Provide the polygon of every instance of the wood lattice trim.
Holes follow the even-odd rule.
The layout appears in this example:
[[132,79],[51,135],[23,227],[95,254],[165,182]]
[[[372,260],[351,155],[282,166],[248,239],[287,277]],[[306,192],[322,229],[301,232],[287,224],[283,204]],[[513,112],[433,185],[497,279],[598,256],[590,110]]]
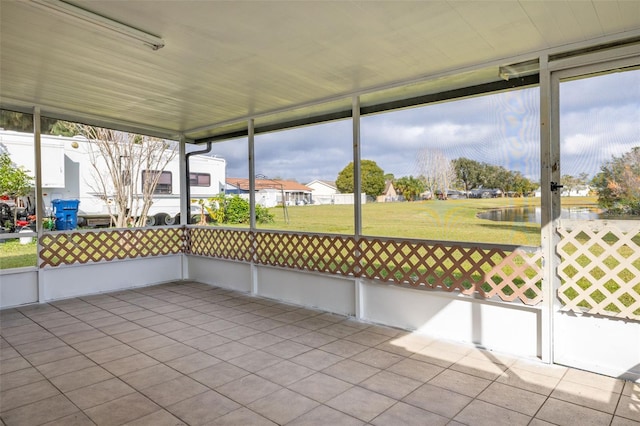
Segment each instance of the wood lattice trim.
[[466,295],[477,294],[487,298],[497,297],[505,301],[519,301],[528,305],[535,305],[542,300],[541,284],[542,280],[541,264],[542,254],[538,248],[522,249],[514,246],[462,244],[383,238],[361,238],[357,240],[350,236],[318,234],[307,234],[269,231],[251,232],[247,230],[232,230],[216,228],[188,228],[187,253],[250,262],[265,265],[374,279],[417,288],[439,289],[450,292],[458,291]]
[[557,295],[563,305],[562,310],[604,315],[621,318],[640,320],[640,224],[636,221],[563,221],[557,230],[562,239],[556,248],[561,261],[557,269],[561,282]]
[[502,300],[511,302],[518,300],[528,305],[535,305],[542,300],[541,284],[542,280],[541,260],[543,255],[539,249],[527,250],[510,247],[435,242],[373,238],[364,238],[360,240],[361,260],[361,273],[363,277],[419,288],[439,289],[449,292],[458,291],[464,295],[478,294],[486,298],[497,296]]
[[66,265],[119,260],[123,259],[165,255],[182,253],[185,235],[185,229],[181,227],[160,228],[122,229],[98,230],[87,230],[71,232],[64,232],[47,233],[40,237],[39,241],[41,248],[39,254],[40,268]]

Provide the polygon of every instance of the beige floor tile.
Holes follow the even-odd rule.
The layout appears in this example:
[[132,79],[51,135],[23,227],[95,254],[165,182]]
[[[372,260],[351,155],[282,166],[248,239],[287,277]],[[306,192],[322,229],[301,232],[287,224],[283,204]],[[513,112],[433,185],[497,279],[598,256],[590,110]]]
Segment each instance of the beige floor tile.
[[0,375],[0,391],[5,391],[39,381],[46,379],[38,370],[32,367],[28,367],[23,369]]
[[323,334],[331,335],[337,338],[343,338],[349,336],[358,332],[359,330],[353,327],[350,327],[341,323],[336,323],[324,328],[320,330]]
[[202,369],[190,374],[189,376],[212,389],[214,389],[220,386],[250,374],[249,372],[225,361],[223,361],[207,368]]
[[7,343],[6,342],[6,346],[1,346],[0,344],[0,361],[4,361],[13,358],[22,356],[21,355],[21,354]]
[[175,343],[175,344],[147,351],[145,353],[155,359],[161,362],[166,362],[189,355],[194,354],[198,350],[194,348],[181,343]]
[[166,407],[199,394],[206,392],[208,388],[198,382],[187,376],[181,376],[174,379],[142,389],[141,392],[150,399],[161,406]]
[[227,338],[233,340],[239,340],[258,333],[260,332],[258,330],[245,326],[240,325],[230,328],[226,328],[215,333],[219,335]]
[[9,410],[22,406],[60,394],[59,390],[45,380],[34,382],[26,385],[6,390],[3,389],[0,393],[0,406],[3,412]]
[[181,373],[163,364],[158,364],[130,373],[129,373],[119,377],[129,385],[138,390],[139,390],[181,377]]
[[344,339],[358,343],[370,347],[378,345],[390,339],[389,336],[372,332],[370,328],[368,329],[345,337]]
[[285,339],[290,339],[309,333],[310,331],[309,329],[292,324],[287,324],[270,330],[269,329],[269,333]]
[[176,343],[176,341],[170,338],[163,335],[159,335],[135,341],[127,343],[132,347],[142,352],[144,352],[163,347],[172,345]]
[[218,418],[212,423],[218,426],[237,426],[241,425],[262,426],[275,426],[276,424],[264,417],[252,411],[245,407],[242,407]]
[[140,353],[135,355],[134,355],[112,361],[102,364],[102,367],[106,369],[114,375],[119,376],[148,367],[159,363],[158,361],[144,354]]
[[268,380],[253,374],[250,374],[216,388],[216,391],[225,396],[243,405],[246,405],[263,397],[282,389],[283,387]]
[[453,391],[473,398],[480,394],[491,382],[491,381],[467,374],[452,370],[445,370],[428,382],[429,384]]
[[348,382],[353,384],[357,384],[377,373],[381,371],[379,368],[372,367],[372,366],[348,359],[334,364],[323,370],[322,371],[327,374]]
[[455,420],[464,424],[472,424],[475,426],[511,426],[528,425],[531,418],[523,414],[479,400],[474,400],[461,411],[454,419]]
[[355,426],[364,425],[364,422],[332,408],[322,405],[311,410],[290,422],[286,426],[323,426],[328,425]]
[[[34,331],[26,333],[22,333],[10,336],[3,336],[7,342],[8,342],[14,347],[43,340],[48,339],[55,337],[55,335],[41,328],[37,331]],[[80,324],[84,326],[81,322]],[[92,328],[88,326],[86,327]]]
[[61,338],[59,339],[71,345],[77,343],[87,340],[95,339],[101,337],[108,336],[100,330],[94,329],[87,330],[68,334],[59,337]]
[[19,356],[4,360],[0,363],[0,376],[12,372],[17,371],[28,368],[32,368],[31,364],[25,359],[21,356]]
[[202,336],[192,339],[184,341],[182,343],[189,346],[202,351],[230,342],[230,340],[224,337],[218,335],[214,333]]
[[277,336],[267,333],[262,333],[256,334],[239,340],[239,342],[248,346],[258,349],[262,349],[284,341],[282,337]]
[[68,392],[113,378],[113,375],[104,369],[98,366],[91,367],[51,378],[50,381],[59,389],[63,392]]
[[368,349],[370,347],[357,343],[346,340],[340,339],[327,344],[320,347],[318,349],[340,356],[344,358],[348,358],[358,354]]
[[43,426],[95,426],[95,423],[87,416],[81,411],[76,412],[44,424]]
[[120,344],[113,346],[100,350],[94,352],[86,353],[86,356],[98,364],[102,364],[119,359],[139,354],[139,351],[125,344]]
[[433,344],[422,348],[409,358],[440,366],[441,367],[447,368],[464,358],[465,354],[453,351],[449,351],[432,346]]
[[76,343],[71,345],[79,351],[85,353],[93,352],[122,344],[120,341],[110,336],[104,336],[96,339],[88,340]]
[[142,328],[113,335],[113,337],[123,343],[128,343],[133,342],[139,340],[146,339],[150,337],[158,336],[159,334],[154,331],[145,328]]
[[581,426],[609,425],[613,416],[609,414],[559,400],[550,397],[543,405],[535,417],[559,425],[570,426],[574,425]]
[[250,353],[254,351],[255,349],[249,346],[234,341],[229,343],[214,347],[207,350],[205,352],[220,359],[227,361]]
[[407,426],[440,426],[448,424],[449,419],[439,415],[402,402],[398,402],[390,408],[372,420],[371,424],[378,426],[400,425]]
[[53,349],[67,346],[67,343],[63,340],[57,337],[52,337],[45,339],[36,341],[20,345],[16,345],[15,348],[22,356]]
[[452,365],[449,368],[453,370],[483,378],[489,380],[494,380],[507,370],[507,366],[490,360],[482,360],[468,355],[463,358]]
[[226,397],[214,391],[208,391],[175,404],[168,407],[168,410],[186,423],[192,426],[197,426],[205,424],[214,423],[214,420],[230,412],[239,409],[240,405]]
[[374,348],[371,348],[352,357],[351,359],[377,368],[384,369],[389,367],[405,359],[403,356]]
[[296,363],[318,371],[326,368],[343,360],[342,357],[317,349],[313,349],[309,351],[289,359]]
[[125,423],[125,426],[186,426],[186,424],[172,414],[165,410],[159,410],[144,416],[132,421]]
[[157,333],[164,334],[178,330],[184,329],[191,326],[188,324],[180,321],[172,320],[173,321],[162,322],[162,323],[150,325],[148,328],[153,331]]
[[123,322],[105,326],[100,328],[100,332],[101,331],[109,335],[120,334],[137,330],[140,330],[142,327],[139,325],[129,321],[125,321],[127,322]]
[[525,370],[538,374],[552,377],[557,378],[561,378],[570,370],[566,367],[558,365],[552,365],[543,363],[537,360],[519,359],[511,366],[518,369]]
[[640,422],[640,395],[635,395],[630,396],[623,395],[620,399],[615,413],[616,416]]
[[387,371],[381,371],[360,383],[360,386],[367,389],[395,399],[401,399],[422,385],[423,383],[395,373]]
[[321,331],[307,333],[296,337],[290,340],[304,345],[308,347],[317,348],[321,346],[325,345],[338,339],[338,337],[334,336],[324,333],[320,330]]
[[74,405],[63,395],[58,395],[10,410],[5,410],[3,406],[2,419],[5,424],[9,426],[16,425],[26,425],[24,426],[38,425],[59,419],[73,413],[79,412],[78,408]]
[[590,372],[570,368],[562,378],[562,382],[567,381],[578,384],[589,386],[593,388],[597,388],[607,392],[616,393],[620,394],[624,388],[625,382],[624,380],[614,378]]
[[323,373],[316,373],[289,386],[290,389],[296,392],[312,399],[323,403],[333,398],[351,388],[354,385]]
[[430,380],[437,375],[444,371],[444,368],[428,363],[413,359],[407,358],[389,367],[387,370],[419,381],[426,382]]
[[241,368],[254,373],[268,366],[274,365],[282,360],[281,358],[266,352],[258,350],[254,350],[251,352],[240,356],[227,361]]
[[60,347],[26,355],[23,357],[33,365],[36,366],[80,355],[78,351],[73,348],[69,346],[60,346]]
[[139,393],[133,393],[128,395],[118,398],[104,404],[89,409],[84,412],[98,425],[103,426],[111,426],[120,425],[143,417],[160,409],[157,405]]
[[352,387],[343,393],[326,402],[326,405],[348,414],[366,422],[370,421],[389,408],[397,402],[396,400],[360,387]]
[[278,424],[284,424],[317,407],[319,403],[288,389],[281,389],[251,403],[246,407],[252,410]]
[[316,372],[314,370],[286,360],[256,372],[256,374],[282,386],[286,386],[295,382]]
[[640,426],[640,421],[636,421],[621,417],[615,415],[611,423],[611,426]]
[[559,382],[561,378],[536,373],[528,370],[525,370],[512,366],[496,379],[497,382],[509,385],[515,387],[549,396]]
[[598,410],[613,414],[620,398],[620,393],[615,393],[604,388],[598,388],[565,380],[561,380],[551,394],[551,397]]
[[118,378],[113,378],[81,388],[64,393],[71,401],[81,409],[85,410],[91,407],[97,406],[115,399],[135,392],[136,391]]
[[81,370],[90,367],[97,365],[88,358],[82,355],[72,357],[37,366],[38,370],[45,376],[49,378],[75,371]]
[[476,398],[480,400],[531,416],[535,414],[546,400],[546,396],[510,386],[497,382],[493,382]]
[[202,352],[195,352],[195,353],[166,362],[166,365],[179,371],[185,374],[190,374],[202,369],[207,368],[222,361],[217,358]]
[[201,324],[197,325],[197,328],[210,332],[214,332],[215,333],[219,331],[237,326],[237,324],[223,319],[214,319],[214,320]]
[[636,383],[629,381],[625,381],[624,384],[623,391],[622,389],[622,394],[626,396],[636,396],[636,399],[640,400],[640,382]]
[[429,384],[425,384],[420,387],[403,399],[404,402],[437,414],[450,418],[454,417],[467,405],[472,401],[472,398],[438,387]]
[[299,343],[290,340],[286,340],[261,349],[267,352],[284,359],[289,359],[309,351],[313,349],[312,347]]

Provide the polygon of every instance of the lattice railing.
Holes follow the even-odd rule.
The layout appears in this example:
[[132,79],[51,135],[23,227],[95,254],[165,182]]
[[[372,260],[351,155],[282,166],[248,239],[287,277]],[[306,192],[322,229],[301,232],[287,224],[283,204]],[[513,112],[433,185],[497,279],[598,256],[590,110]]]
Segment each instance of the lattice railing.
[[356,240],[352,237],[345,236],[291,233],[259,232],[256,236],[256,263],[267,265],[285,267],[297,269],[324,272],[345,275],[357,275],[357,247]]
[[441,289],[448,292],[457,291],[467,295],[476,293],[486,298],[497,297],[508,302],[518,300],[531,306],[538,303],[542,300],[541,284],[542,280],[541,264],[542,252],[535,249],[525,250],[517,247],[474,244],[461,244],[453,242],[438,242],[373,238],[364,238],[360,240],[361,258],[361,276],[419,288]]
[[46,233],[39,240],[41,247],[39,254],[40,267],[66,265],[80,263],[107,261],[122,259],[175,254],[183,252],[185,229],[177,227],[167,228],[118,229]]
[[558,291],[558,296],[563,305],[563,310],[640,320],[640,223],[636,221],[574,221],[563,221],[558,230],[561,240],[557,247],[558,254],[562,259],[557,271],[561,279],[561,285]]
[[230,260],[236,260],[248,262],[252,261],[252,245],[253,237],[251,232],[246,230],[239,230],[216,228],[195,228],[188,228],[186,240],[185,251],[188,254],[220,258]]
[[261,231],[253,233],[246,230],[232,230],[216,228],[189,228],[187,248],[191,254],[245,261],[252,259],[258,264],[368,278],[424,289],[440,289],[451,292],[458,291],[466,295],[477,294],[487,298],[497,297],[505,301],[517,301],[534,306],[542,300],[541,285],[542,279],[540,250],[533,248],[527,250],[514,246],[461,244],[457,243],[373,238],[361,238],[357,240],[350,236]]

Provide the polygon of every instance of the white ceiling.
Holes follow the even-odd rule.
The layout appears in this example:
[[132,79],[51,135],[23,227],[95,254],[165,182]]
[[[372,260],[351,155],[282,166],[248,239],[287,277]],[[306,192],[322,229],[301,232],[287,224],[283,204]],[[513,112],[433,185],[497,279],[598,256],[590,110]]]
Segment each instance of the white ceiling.
[[[167,46],[157,51],[116,38],[89,25],[33,7],[28,0],[0,0],[0,100],[2,108],[28,108],[39,105],[43,113],[168,136],[182,134],[189,138],[199,138],[244,128],[246,118],[253,116],[267,124],[350,107],[350,95],[363,93],[363,102],[377,102],[498,80],[497,65],[535,58],[541,52],[551,52],[637,36],[640,29],[640,1],[459,1],[373,2],[347,1],[318,2],[171,1],[72,1],[83,8],[162,37]],[[425,84],[415,84],[393,89],[403,83],[416,83],[433,76],[442,77]],[[289,112],[293,107],[309,107]],[[462,70],[474,70],[456,76]]]

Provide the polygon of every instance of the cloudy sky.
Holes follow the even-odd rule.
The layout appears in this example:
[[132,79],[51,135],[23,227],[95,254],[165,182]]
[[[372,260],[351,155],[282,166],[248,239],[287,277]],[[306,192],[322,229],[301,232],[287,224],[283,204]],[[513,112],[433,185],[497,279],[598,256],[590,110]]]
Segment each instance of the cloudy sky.
[[[511,170],[517,170],[533,180],[539,180],[539,101],[538,88],[534,88],[363,117],[361,121],[361,157],[373,160],[386,172],[399,177],[418,174],[416,159],[422,152],[439,152],[451,160],[462,157],[502,166]],[[562,83],[561,91],[561,173],[576,176],[584,171],[593,176],[612,155],[621,155],[640,143],[640,70]],[[256,173],[272,178],[294,179],[307,184],[314,179],[335,180],[338,174],[352,159],[351,122],[346,120],[256,136]],[[214,144],[212,153],[227,159],[227,177],[248,177],[246,138]]]

